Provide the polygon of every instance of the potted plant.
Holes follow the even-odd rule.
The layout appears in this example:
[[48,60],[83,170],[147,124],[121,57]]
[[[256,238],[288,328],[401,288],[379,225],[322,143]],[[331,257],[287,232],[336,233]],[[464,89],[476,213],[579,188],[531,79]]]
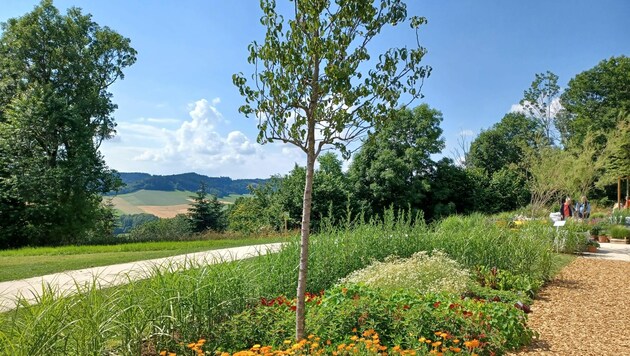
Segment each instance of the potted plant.
[[600,225],[596,224],[597,225],[593,225],[590,230],[590,234],[593,239],[598,239],[598,236],[601,234],[602,228]]
[[600,245],[597,241],[590,239],[586,242],[586,244],[587,252],[592,253],[596,253],[598,248],[600,247]]
[[593,228],[597,227],[598,236],[597,240],[601,243],[606,243],[610,242],[609,238],[607,235],[607,230],[609,226],[610,225],[604,222],[601,222],[596,224]]

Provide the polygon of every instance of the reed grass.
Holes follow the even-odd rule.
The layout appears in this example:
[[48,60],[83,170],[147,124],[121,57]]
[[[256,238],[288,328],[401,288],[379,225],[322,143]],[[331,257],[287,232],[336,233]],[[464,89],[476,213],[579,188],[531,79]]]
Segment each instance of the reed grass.
[[[154,354],[177,343],[206,338],[219,345],[221,336],[214,333],[222,322],[259,301],[261,297],[272,298],[281,295],[291,298],[295,295],[299,254],[298,239],[292,239],[278,253],[259,256],[251,259],[210,265],[201,263],[181,272],[177,266],[168,266],[147,271],[151,278],[116,287],[99,290],[96,280],[88,286],[77,286],[82,293],[70,296],[61,296],[51,287],[34,305],[22,300],[18,308],[0,315],[0,355],[127,355]],[[329,229],[311,237],[309,252],[308,291],[315,293],[328,288],[350,273],[391,255],[406,258],[419,251],[441,250],[465,267],[484,265],[541,278],[548,278],[552,258],[551,243],[526,229],[514,231],[499,228],[485,216],[451,217],[431,227],[420,223],[412,224],[410,218],[387,212],[381,222],[374,221],[344,228]]]

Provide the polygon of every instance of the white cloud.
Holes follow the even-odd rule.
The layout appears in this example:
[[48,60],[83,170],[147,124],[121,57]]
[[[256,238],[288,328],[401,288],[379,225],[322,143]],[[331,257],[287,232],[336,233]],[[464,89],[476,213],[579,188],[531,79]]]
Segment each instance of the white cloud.
[[474,136],[474,132],[471,130],[467,129],[459,132],[459,135],[463,137],[470,137]]
[[[551,107],[551,116],[554,117],[563,109],[559,97],[557,97],[552,100],[550,107]],[[510,112],[528,114],[528,112],[526,111],[524,106],[519,103],[511,105]]]
[[103,145],[102,150],[110,167],[122,171],[142,171],[154,174],[172,174],[192,171],[213,176],[225,175],[235,178],[254,177],[268,177],[273,174],[286,173],[296,163],[303,165],[305,160],[303,152],[291,145],[273,144],[262,146],[251,140],[242,131],[232,130],[226,135],[221,134],[221,128],[229,125],[229,121],[225,120],[215,105],[220,104],[220,99],[216,98],[210,102],[204,98],[189,105],[189,120],[177,120],[180,125],[175,128],[165,128],[160,126],[174,124],[176,119],[138,120],[142,123],[119,122],[117,140],[111,140]]

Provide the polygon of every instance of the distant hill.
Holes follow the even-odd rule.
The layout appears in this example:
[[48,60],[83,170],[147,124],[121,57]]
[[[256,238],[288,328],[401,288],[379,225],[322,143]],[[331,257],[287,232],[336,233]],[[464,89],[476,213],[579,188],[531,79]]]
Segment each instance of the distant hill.
[[197,191],[201,182],[205,182],[208,188],[208,192],[219,197],[224,197],[233,194],[237,195],[250,193],[247,187],[250,185],[257,185],[266,183],[268,179],[232,179],[228,177],[210,177],[194,173],[188,173],[172,175],[154,175],[136,172],[130,173],[125,173],[121,172],[119,175],[125,186],[118,191],[118,194],[123,194],[135,192],[141,190],[181,191]]

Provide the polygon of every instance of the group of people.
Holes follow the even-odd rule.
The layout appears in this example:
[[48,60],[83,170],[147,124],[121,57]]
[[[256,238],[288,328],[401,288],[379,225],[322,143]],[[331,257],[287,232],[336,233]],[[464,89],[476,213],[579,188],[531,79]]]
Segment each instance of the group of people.
[[[572,204],[572,200],[569,196],[565,200],[561,205],[560,212],[561,220],[565,220],[569,217],[575,217],[581,219],[589,219],[591,211],[591,206],[589,202],[585,196],[582,196],[580,200],[574,205]],[[630,209],[630,197],[626,197],[625,204],[622,200],[621,209]],[[612,211],[619,209],[619,205],[615,204]]]
[[569,217],[575,217],[581,219],[586,219],[590,217],[591,210],[591,206],[586,196],[582,196],[580,200],[574,206],[572,203],[572,199],[568,196],[562,204],[560,210],[561,219],[565,220]]

